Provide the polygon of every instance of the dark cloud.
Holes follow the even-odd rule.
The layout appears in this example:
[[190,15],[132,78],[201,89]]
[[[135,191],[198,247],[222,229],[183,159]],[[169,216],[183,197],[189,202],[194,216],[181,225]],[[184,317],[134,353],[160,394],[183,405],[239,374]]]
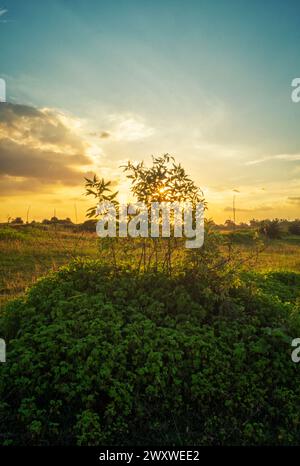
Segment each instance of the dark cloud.
[[111,135],[111,133],[107,131],[102,131],[100,134],[100,138],[102,139],[106,139],[110,137]]
[[88,162],[87,158],[83,155],[78,154],[65,156],[65,154],[35,149],[22,145],[16,143],[8,139],[2,139],[0,142],[0,174],[5,175],[21,177],[38,178],[42,180],[50,182],[59,181],[66,183],[73,184],[77,183],[82,174],[75,170],[70,166],[82,165]]
[[2,195],[8,192],[35,191],[48,184],[54,184],[61,183],[69,186],[82,184],[83,179],[82,166],[90,165],[90,160],[85,154],[85,144],[72,129],[67,126],[68,118],[62,118],[62,114],[56,113],[52,110],[41,110],[33,107],[8,103],[0,105],[0,176],[2,185],[0,191]]
[[45,144],[57,145],[63,147],[68,147],[74,150],[83,150],[84,146],[82,140],[62,121],[61,114],[50,109],[44,109],[40,110],[30,106],[7,103],[3,103],[0,107],[0,130],[5,131],[6,136],[11,137],[16,137],[23,139],[37,142]]
[[17,119],[26,118],[42,118],[43,114],[36,108],[24,105],[20,105],[9,103],[2,103],[0,107],[0,124],[2,125],[4,124],[8,126],[13,126]]

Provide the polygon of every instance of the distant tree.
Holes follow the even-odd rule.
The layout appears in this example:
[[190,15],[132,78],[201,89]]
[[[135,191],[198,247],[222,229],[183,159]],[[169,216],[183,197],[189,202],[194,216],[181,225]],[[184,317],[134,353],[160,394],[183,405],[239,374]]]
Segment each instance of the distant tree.
[[64,219],[59,219],[58,217],[54,216],[49,220],[50,219],[44,219],[42,222],[42,224],[47,225],[53,225],[51,224],[58,225],[73,225],[73,224],[72,220],[68,217]]
[[224,222],[224,226],[225,224],[226,228],[231,229],[235,228],[235,224],[232,220],[228,219]]
[[15,218],[10,222],[13,224],[24,224],[24,222],[21,217],[17,217]]
[[68,217],[64,219],[58,219],[57,222],[58,224],[63,225],[73,225],[73,224],[72,220]]
[[80,225],[79,229],[82,231],[95,232],[97,220],[93,219],[90,219],[85,221]]
[[288,230],[288,229],[290,222],[289,220],[285,219],[281,219],[279,220],[281,227],[282,227],[286,230]]
[[279,239],[282,235],[282,230],[280,221],[277,219],[273,219],[275,220],[267,220],[263,221],[260,227],[260,232],[270,239]]
[[260,227],[262,222],[256,219],[251,219],[249,223],[250,223],[250,226],[256,228]]
[[289,225],[288,229],[289,233],[293,234],[294,235],[300,235],[300,220],[296,220],[292,222]]

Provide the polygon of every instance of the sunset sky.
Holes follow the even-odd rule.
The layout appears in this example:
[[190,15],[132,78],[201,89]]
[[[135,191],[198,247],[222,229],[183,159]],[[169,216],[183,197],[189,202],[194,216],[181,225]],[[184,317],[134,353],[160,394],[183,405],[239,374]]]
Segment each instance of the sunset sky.
[[203,190],[209,206],[207,215],[220,222],[232,217],[232,196],[236,189],[237,222],[258,218],[300,218],[300,104],[293,103],[291,97],[293,79],[300,76],[300,0],[277,1],[165,0],[53,0],[46,2],[35,0],[0,0],[0,77],[5,79],[7,87],[7,103],[0,103],[0,190],[1,200],[0,221],[6,221],[8,217],[25,216],[30,206],[29,220],[50,218],[55,210],[58,218],[70,217],[75,221],[75,206],[80,221],[91,202],[83,196],[83,175],[95,172],[100,176],[117,181],[123,198],[128,188],[118,166],[128,159],[150,161],[150,156],[171,152]]

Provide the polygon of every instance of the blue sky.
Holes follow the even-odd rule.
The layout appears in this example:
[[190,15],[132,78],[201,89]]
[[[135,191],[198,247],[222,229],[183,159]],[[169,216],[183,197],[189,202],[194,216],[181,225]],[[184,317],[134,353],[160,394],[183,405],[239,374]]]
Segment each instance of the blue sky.
[[[120,161],[127,158],[146,159],[152,154],[171,152],[182,162],[206,191],[212,214],[220,219],[228,217],[232,188],[240,189],[240,219],[269,216],[296,216],[300,206],[300,181],[300,144],[299,133],[300,105],[291,101],[291,80],[300,75],[300,5],[299,1],[234,1],[120,0],[104,1],[54,0],[50,2],[7,0],[0,3],[0,10],[8,9],[0,18],[0,43],[1,51],[0,76],[6,78],[9,101],[39,108],[55,109],[83,122],[80,130],[87,143],[94,147],[90,150],[95,167],[112,176]],[[107,138],[91,137],[105,132],[111,136]]]

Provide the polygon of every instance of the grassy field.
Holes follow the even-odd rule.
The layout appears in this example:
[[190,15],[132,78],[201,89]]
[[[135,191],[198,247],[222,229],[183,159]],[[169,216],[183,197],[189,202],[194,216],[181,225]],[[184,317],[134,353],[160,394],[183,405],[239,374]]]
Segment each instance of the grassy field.
[[300,238],[298,237],[290,236],[286,238],[281,240],[275,240],[271,241],[267,244],[265,248],[259,255],[257,265],[257,270],[269,271],[272,270],[286,270],[291,271],[300,272]]
[[[17,228],[1,227],[0,232],[0,305],[11,299],[23,293],[27,287],[33,283],[40,277],[46,275],[49,271],[56,270],[62,265],[66,264],[76,257],[87,258],[95,258],[99,257],[97,238],[96,233],[74,231],[60,227],[47,226],[47,228],[23,226]],[[287,236],[283,239],[268,241],[261,248],[256,260],[251,262],[251,267],[259,271],[284,270],[300,272],[300,236]],[[245,244],[238,244],[239,253],[246,257],[251,254],[252,246]]]
[[37,228],[31,228],[12,230],[12,235],[7,228],[0,231],[0,305],[8,300],[23,293],[28,286],[35,282],[37,278],[46,275],[49,271],[56,270],[62,265],[77,257],[95,257],[97,253],[97,238],[95,234],[84,232],[75,232],[56,229],[50,227],[44,230]]

